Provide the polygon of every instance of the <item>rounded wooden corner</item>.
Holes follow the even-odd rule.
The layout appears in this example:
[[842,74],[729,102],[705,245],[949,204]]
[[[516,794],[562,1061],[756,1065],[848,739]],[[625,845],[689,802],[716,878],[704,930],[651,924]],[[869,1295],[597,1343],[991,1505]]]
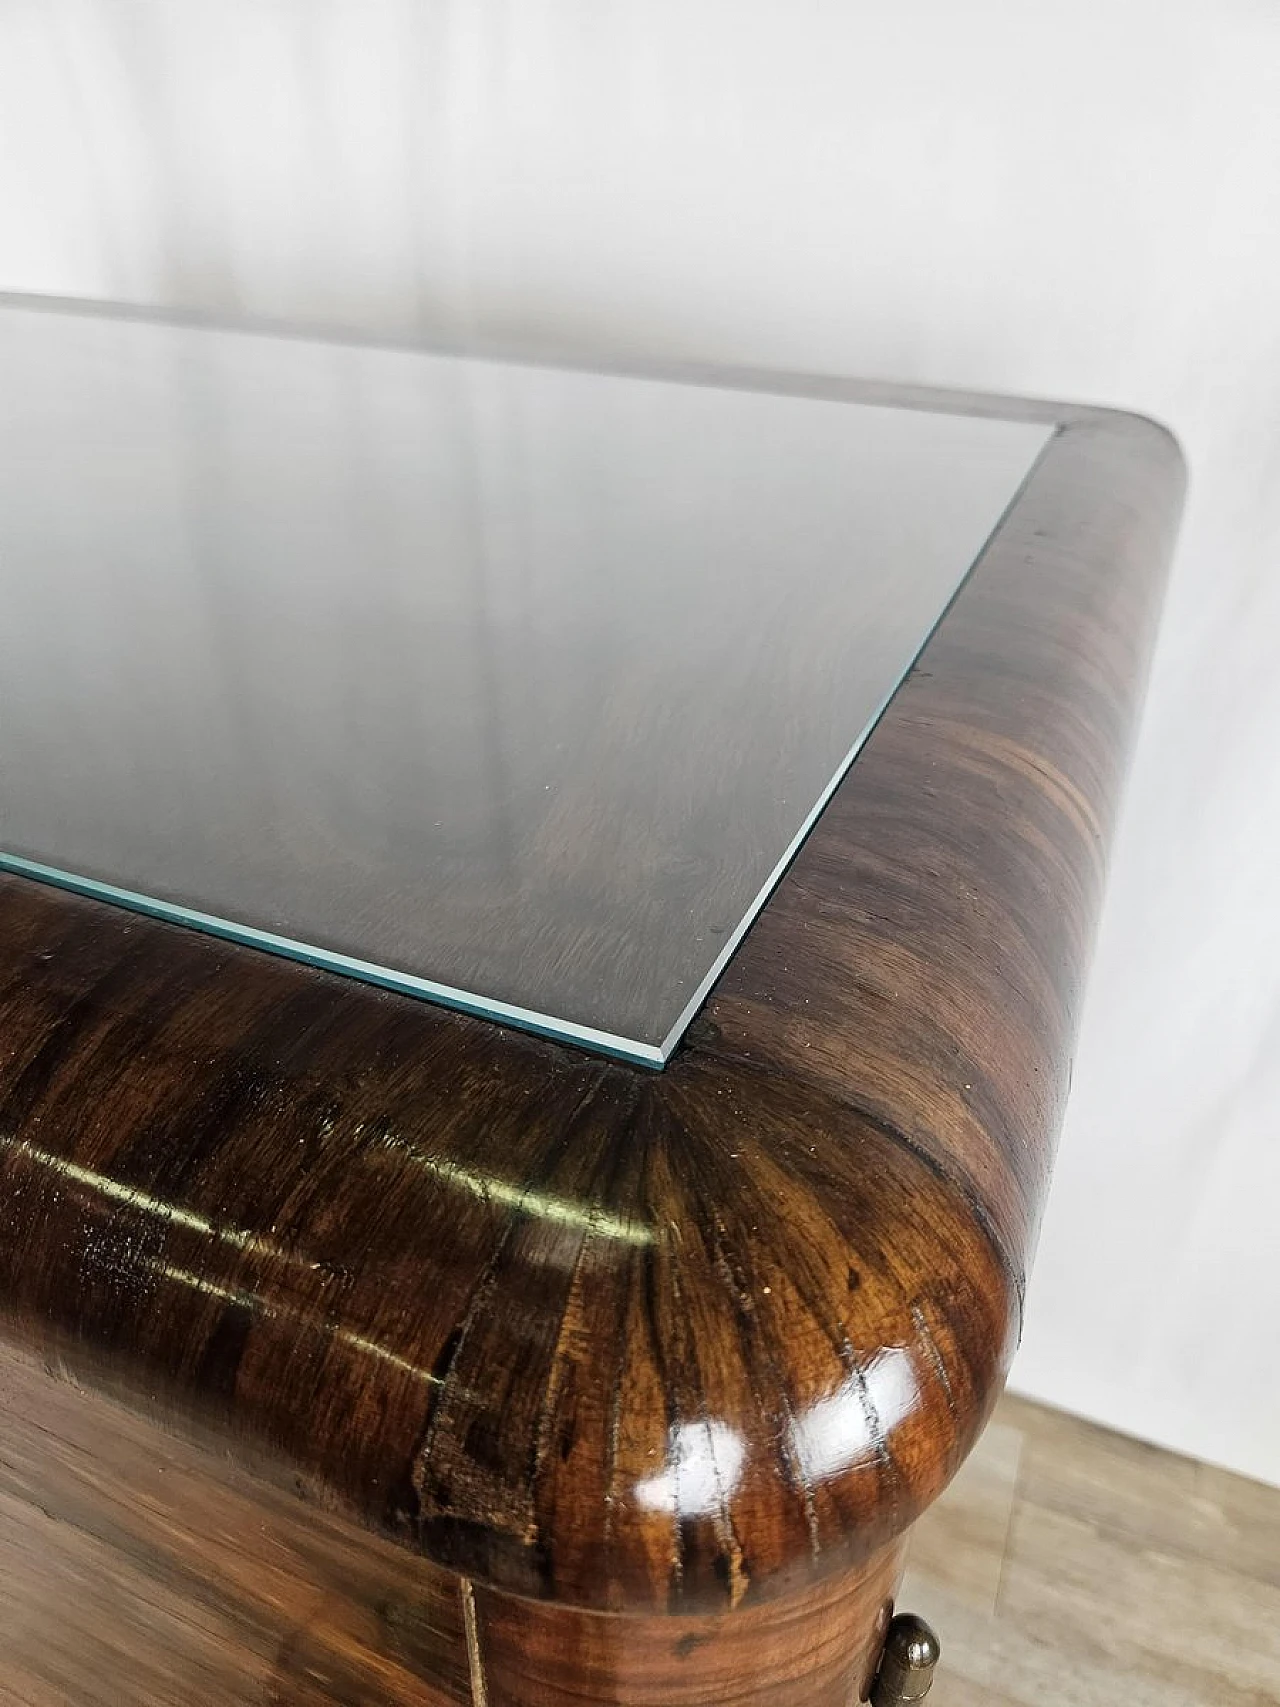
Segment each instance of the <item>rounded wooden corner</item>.
[[1016,1334],[1023,1283],[1050,1172],[1111,837],[1181,499],[1184,462],[1170,434],[1139,415],[1025,406],[1061,429],[663,1072],[629,1068],[23,881],[0,876],[0,1015],[7,1046],[0,1072],[0,1294],[8,1332],[110,1372],[137,1404],[266,1456],[308,1488],[447,1569],[517,1597],[605,1611],[697,1613],[743,1607],[840,1573],[893,1542],[963,1460],[997,1395]]
[[[856,1567],[895,1542],[960,1467],[998,1396],[1017,1336],[1020,1304],[1015,1280],[977,1201],[921,1147],[850,1102],[758,1072],[706,1042],[684,1048],[659,1079],[607,1068],[584,1111],[583,1133],[607,1131],[603,1109],[624,1096],[628,1118],[599,1154],[592,1187],[581,1199],[586,1224],[566,1235],[563,1202],[552,1184],[526,1202],[525,1258],[495,1274],[477,1347],[464,1346],[442,1376],[435,1430],[424,1454],[416,1544],[462,1573],[522,1595],[600,1611],[691,1613],[736,1610]],[[490,1470],[476,1463],[500,1390],[538,1345],[536,1392]],[[492,1526],[475,1523],[479,1478],[486,1475]]]

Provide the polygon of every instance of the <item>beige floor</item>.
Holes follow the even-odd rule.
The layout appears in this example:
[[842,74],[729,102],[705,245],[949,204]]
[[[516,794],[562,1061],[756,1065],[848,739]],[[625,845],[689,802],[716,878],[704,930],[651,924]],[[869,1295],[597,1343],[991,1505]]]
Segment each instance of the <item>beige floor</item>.
[[1026,1402],[1007,1397],[966,1467],[946,1495],[919,1525],[900,1605],[928,1617],[941,1638],[944,1654],[928,1707],[1277,1707],[1280,1702],[1280,1492],[1143,1445]]

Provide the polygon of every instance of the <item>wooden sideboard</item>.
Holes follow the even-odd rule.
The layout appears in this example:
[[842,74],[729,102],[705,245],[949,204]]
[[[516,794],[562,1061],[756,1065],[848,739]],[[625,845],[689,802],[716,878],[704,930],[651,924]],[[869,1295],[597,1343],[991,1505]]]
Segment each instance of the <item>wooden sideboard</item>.
[[414,1703],[437,1707],[848,1707],[871,1689],[912,1523],[945,1486],[985,1425],[1017,1341],[1026,1273],[1050,1172],[1112,834],[1181,501],[1183,462],[1163,429],[1126,414],[831,382],[821,395],[1052,423],[1057,431],[973,571],[663,1071],[613,1061],[10,875],[0,887],[0,1701],[43,1706]]

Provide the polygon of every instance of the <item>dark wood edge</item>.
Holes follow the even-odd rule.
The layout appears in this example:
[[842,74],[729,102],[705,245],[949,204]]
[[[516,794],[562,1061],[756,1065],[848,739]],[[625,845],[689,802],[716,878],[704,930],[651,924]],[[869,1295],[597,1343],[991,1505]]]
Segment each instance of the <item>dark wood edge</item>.
[[[602,1610],[695,1612],[743,1605],[854,1567],[901,1533],[959,1466],[996,1398],[1018,1330],[1023,1280],[1049,1173],[1110,838],[1180,502],[1183,463],[1169,435],[1139,417],[952,397],[950,407],[1066,423],[664,1073],[629,1068],[16,879],[0,879],[0,1306],[8,1333],[170,1421],[289,1466],[313,1489],[447,1568],[516,1595]],[[935,407],[934,394],[840,385],[838,395]]]

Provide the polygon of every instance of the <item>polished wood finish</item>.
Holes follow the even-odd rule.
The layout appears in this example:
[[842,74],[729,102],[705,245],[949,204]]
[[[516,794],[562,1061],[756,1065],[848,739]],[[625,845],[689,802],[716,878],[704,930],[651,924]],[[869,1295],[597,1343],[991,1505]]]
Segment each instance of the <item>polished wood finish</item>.
[[663,1618],[600,1615],[520,1600],[478,1587],[300,1498],[284,1479],[252,1474],[231,1458],[172,1435],[115,1401],[56,1378],[25,1357],[0,1348],[0,1702],[6,1707],[226,1707],[240,1702],[288,1707],[593,1707],[623,1701],[634,1707],[846,1707],[868,1687],[902,1565],[903,1544],[894,1543],[866,1566],[739,1615]]
[[902,1537],[856,1568],[736,1613],[662,1617],[599,1613],[523,1600],[480,1588],[475,1590],[478,1646],[482,1658],[485,1707],[597,1707],[601,1703],[625,1703],[627,1707],[842,1707],[867,1698],[888,1626],[906,1547]]
[[295,1490],[252,1475],[232,1459],[170,1436],[110,1399],[53,1377],[28,1359],[0,1349],[0,1703],[10,1707],[217,1707],[227,1704],[316,1707],[358,1702],[396,1707],[471,1707],[472,1695],[458,1582],[389,1542],[299,1499]]
[[[770,1616],[875,1571],[965,1458],[997,1397],[1018,1330],[1025,1272],[1051,1164],[1111,833],[1180,501],[1182,461],[1167,434],[1134,417],[955,398],[949,404],[1065,424],[664,1073],[618,1065],[12,878],[0,881],[0,1308],[8,1336],[176,1429],[224,1441],[248,1461],[286,1466],[309,1495],[472,1584],[474,1629],[502,1678],[501,1628],[582,1632],[550,1640],[542,1701],[647,1701],[638,1678],[572,1693],[632,1620]],[[936,396],[834,386],[832,394],[939,407]]]

